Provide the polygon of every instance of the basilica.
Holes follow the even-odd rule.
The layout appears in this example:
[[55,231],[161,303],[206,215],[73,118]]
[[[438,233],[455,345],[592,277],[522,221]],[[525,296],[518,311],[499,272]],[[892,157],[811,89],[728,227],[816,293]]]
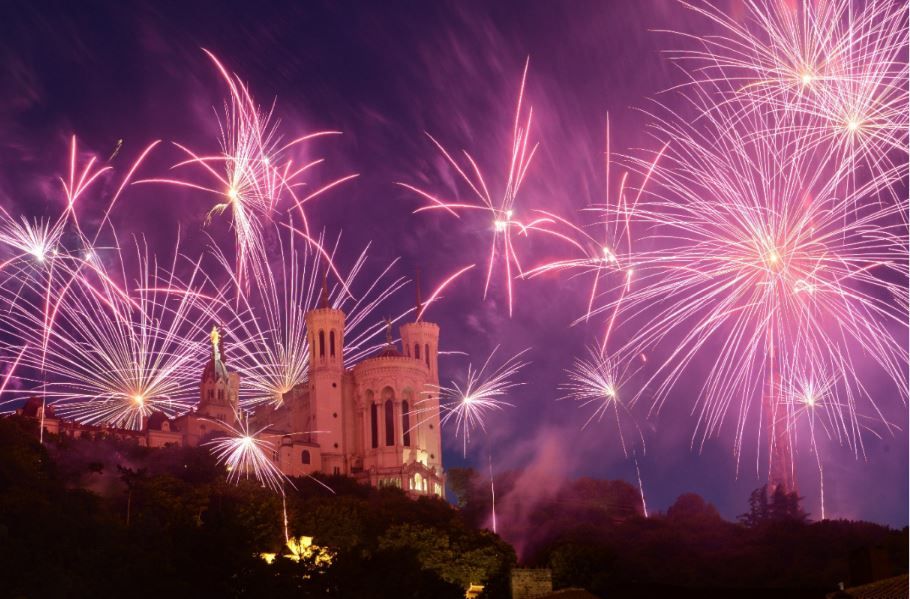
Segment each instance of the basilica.
[[[375,487],[394,486],[414,496],[444,494],[438,387],[438,325],[420,320],[400,326],[401,350],[391,340],[391,327],[386,345],[377,354],[350,367],[344,365],[345,313],[330,306],[325,295],[320,306],[306,314],[310,357],[308,379],[283,394],[282,401],[263,405],[247,416],[247,425],[272,443],[271,458],[286,476],[301,476],[320,473],[348,476]],[[194,446],[237,428],[240,415],[239,401],[240,375],[232,371],[216,328],[212,335],[211,355],[201,375],[199,402],[195,409],[172,419],[157,411],[144,420],[142,431],[107,430],[108,434],[134,438],[145,447]],[[49,408],[42,421],[48,433],[72,435],[91,427],[55,418]],[[40,409],[40,404],[22,408],[28,416]]]

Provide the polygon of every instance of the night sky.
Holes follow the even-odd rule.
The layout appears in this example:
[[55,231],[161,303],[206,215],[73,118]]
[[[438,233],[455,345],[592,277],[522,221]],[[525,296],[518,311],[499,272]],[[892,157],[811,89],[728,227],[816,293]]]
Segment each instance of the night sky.
[[[11,213],[57,215],[62,201],[55,178],[65,173],[68,139],[76,133],[82,151],[106,158],[124,140],[113,166],[122,172],[151,140],[180,142],[210,152],[218,151],[218,112],[227,94],[225,84],[200,48],[208,48],[244,80],[262,105],[273,101],[285,138],[320,129],[338,129],[344,135],[307,144],[303,154],[327,159],[308,180],[314,185],[354,172],[361,176],[308,205],[312,226],[333,236],[342,231],[342,267],[372,240],[369,268],[378,269],[400,255],[399,273],[410,277],[419,267],[426,291],[460,266],[486,260],[489,233],[469,218],[458,221],[442,213],[412,214],[424,202],[393,183],[406,181],[454,199],[465,191],[423,132],[429,132],[451,149],[469,148],[499,189],[507,164],[515,99],[525,59],[531,57],[525,101],[534,107],[538,152],[519,201],[523,209],[544,208],[567,216],[604,197],[605,114],[610,113],[613,154],[628,154],[660,145],[646,133],[649,103],[682,79],[664,51],[679,45],[679,37],[659,31],[706,32],[709,24],[670,0],[635,2],[601,0],[558,3],[495,2],[79,3],[3,3],[0,16],[0,201]],[[426,316],[440,324],[442,350],[467,352],[442,359],[442,379],[463,377],[469,359],[480,363],[497,344],[502,358],[529,347],[532,364],[510,401],[517,406],[490,417],[486,432],[474,435],[465,460],[458,439],[447,433],[445,465],[485,467],[490,453],[498,470],[525,468],[532,474],[522,493],[546,496],[568,478],[587,476],[635,481],[635,470],[608,421],[581,428],[591,412],[557,399],[565,368],[597,338],[599,327],[569,326],[585,309],[587,281],[550,277],[516,281],[515,314],[509,319],[500,277],[495,276],[487,301],[482,301],[483,271],[477,267],[454,285]],[[658,415],[646,420],[646,407],[637,411],[648,447],[639,462],[649,510],[665,510],[681,492],[698,492],[730,519],[746,510],[748,493],[763,482],[755,467],[756,440],[747,440],[738,476],[733,455],[732,425],[699,452],[691,448],[694,395],[699,378],[697,361]],[[821,437],[827,516],[870,520],[901,527],[907,524],[908,486],[907,413],[895,391],[882,382],[879,403],[904,431],[865,439],[866,460]],[[121,233],[144,234],[153,247],[170,248],[180,223],[185,251],[202,251],[208,238],[230,239],[226,217],[203,227],[211,198],[171,187],[137,186],[127,191],[112,218]],[[806,511],[818,516],[818,477],[815,458],[800,446],[798,480]],[[162,176],[181,156],[165,143],[142,168],[142,176]],[[519,247],[529,265],[551,257],[551,247],[531,239]],[[414,302],[410,286],[395,300],[399,310]],[[88,198],[82,210],[87,220],[104,198]],[[502,517],[508,518],[509,497],[502,498]]]

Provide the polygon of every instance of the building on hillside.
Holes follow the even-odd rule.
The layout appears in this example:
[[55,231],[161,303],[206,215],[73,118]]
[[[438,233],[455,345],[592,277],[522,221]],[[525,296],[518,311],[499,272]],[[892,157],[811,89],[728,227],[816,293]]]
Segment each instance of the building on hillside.
[[[325,291],[320,306],[306,315],[310,356],[308,379],[282,395],[280,403],[261,406],[248,416],[250,429],[266,428],[266,436],[275,443],[271,458],[286,476],[302,476],[317,473],[345,475],[376,487],[395,486],[413,495],[443,496],[444,490],[438,388],[438,325],[420,320],[400,326],[402,351],[391,340],[391,324],[383,350],[349,368],[344,365],[345,313],[329,306]],[[56,418],[50,405],[44,413],[40,399],[33,398],[19,412],[42,420],[48,433],[74,435],[94,431],[134,439],[145,447],[196,446],[212,438],[229,433],[238,426],[240,375],[229,370],[218,329],[213,329],[211,356],[202,374],[198,407],[173,419],[159,412],[152,413],[139,431],[84,425]]]

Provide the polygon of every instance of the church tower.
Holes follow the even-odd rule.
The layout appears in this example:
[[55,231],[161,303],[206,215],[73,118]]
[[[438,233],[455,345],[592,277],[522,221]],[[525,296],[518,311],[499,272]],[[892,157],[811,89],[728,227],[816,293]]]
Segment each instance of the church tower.
[[320,307],[310,311],[306,316],[309,346],[309,385],[312,420],[309,431],[294,431],[315,433],[314,438],[321,448],[322,464],[321,471],[332,474],[346,474],[345,457],[347,449],[344,442],[343,405],[342,401],[344,365],[343,356],[345,313],[330,306],[327,282],[324,276]]
[[239,408],[238,402],[239,376],[236,372],[229,372],[224,362],[223,345],[223,339],[217,327],[213,327],[210,335],[212,354],[203,372],[200,388],[200,400],[197,410],[198,415],[225,423],[231,426],[235,426]]
[[418,273],[416,285],[417,296],[415,321],[403,324],[400,328],[400,334],[405,355],[421,361],[429,370],[428,386],[421,391],[419,407],[422,414],[419,428],[417,432],[419,445],[425,447],[431,457],[427,466],[434,467],[442,473],[442,456],[440,423],[438,353],[439,328],[437,324],[421,320],[424,306],[422,302]]

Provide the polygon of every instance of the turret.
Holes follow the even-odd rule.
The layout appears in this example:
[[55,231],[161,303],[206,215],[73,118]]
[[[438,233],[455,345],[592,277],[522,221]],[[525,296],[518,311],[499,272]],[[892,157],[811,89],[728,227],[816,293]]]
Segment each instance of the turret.
[[324,277],[320,307],[310,311],[306,316],[309,346],[309,382],[312,419],[310,431],[316,432],[315,440],[322,448],[322,471],[329,473],[345,473],[344,457],[345,453],[342,414],[342,380],[344,372],[344,335],[345,315],[341,310],[331,307],[326,280]]
[[400,328],[402,344],[405,355],[422,361],[429,368],[430,380],[432,384],[438,386],[439,382],[438,365],[438,350],[439,328],[437,324],[420,320],[423,311],[423,307],[418,274],[416,289],[416,313],[414,322],[403,324]]
[[421,362],[428,370],[427,386],[419,392],[420,423],[415,432],[418,439],[418,445],[424,447],[430,457],[427,465],[435,468],[441,476],[442,471],[439,402],[439,382],[438,359],[439,325],[421,320],[423,307],[418,276],[417,287],[417,297],[415,321],[401,325],[400,332],[405,355]]

